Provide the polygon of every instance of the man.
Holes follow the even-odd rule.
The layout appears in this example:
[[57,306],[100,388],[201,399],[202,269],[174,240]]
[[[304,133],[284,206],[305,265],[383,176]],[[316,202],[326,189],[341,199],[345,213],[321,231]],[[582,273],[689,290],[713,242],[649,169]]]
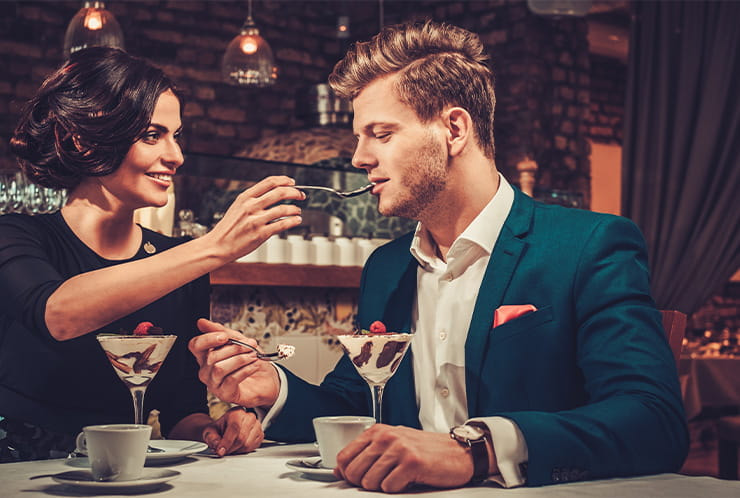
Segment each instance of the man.
[[[413,484],[454,487],[489,478],[505,486],[538,485],[575,480],[678,471],[687,453],[687,432],[674,362],[649,290],[645,244],[636,226],[624,218],[540,204],[512,188],[494,168],[493,121],[494,93],[481,42],[475,34],[446,24],[428,23],[387,27],[369,42],[356,44],[336,67],[329,80],[338,95],[352,99],[357,147],[352,164],[367,171],[381,214],[418,219],[417,230],[378,249],[365,264],[360,292],[358,324],[363,328],[380,319],[390,330],[415,333],[410,352],[384,390],[384,425],[374,425],[339,453],[336,475],[367,489],[398,492]],[[232,346],[224,346],[227,337],[238,334],[211,322],[201,321],[202,336],[192,340],[191,347],[201,366],[201,379],[222,399],[265,410],[266,438],[289,441],[313,440],[311,421],[314,416],[369,412],[368,388],[345,356],[319,387],[311,385]]]

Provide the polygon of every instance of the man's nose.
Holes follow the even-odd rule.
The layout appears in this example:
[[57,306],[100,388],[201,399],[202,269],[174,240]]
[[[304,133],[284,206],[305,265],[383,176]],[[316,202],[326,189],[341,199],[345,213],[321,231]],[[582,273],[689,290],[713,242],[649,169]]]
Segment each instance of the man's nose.
[[369,152],[365,146],[359,141],[352,158],[352,163],[353,167],[361,169],[369,169],[377,165],[377,160],[374,155]]

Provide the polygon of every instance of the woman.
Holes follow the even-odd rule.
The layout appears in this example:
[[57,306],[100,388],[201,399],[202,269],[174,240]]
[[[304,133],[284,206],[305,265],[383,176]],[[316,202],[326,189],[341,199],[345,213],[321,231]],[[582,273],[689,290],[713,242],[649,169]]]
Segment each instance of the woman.
[[305,198],[288,177],[268,177],[242,193],[210,233],[194,240],[173,239],[143,228],[134,222],[134,209],[167,204],[167,189],[184,159],[178,142],[181,130],[182,101],[175,86],[159,69],[120,50],[97,47],[75,53],[69,62],[47,79],[25,109],[10,144],[29,180],[43,186],[68,189],[68,201],[58,213],[33,216],[13,214],[0,217],[0,418],[0,428],[8,434],[0,445],[3,460],[46,458],[65,454],[74,448],[74,436],[87,424],[126,422],[132,421],[131,398],[125,386],[117,377],[94,337],[100,332],[132,332],[138,323],[147,321],[179,337],[146,394],[145,410],[159,409],[162,434],[171,439],[204,440],[219,454],[250,451],[260,444],[263,434],[253,414],[240,409],[230,410],[216,423],[208,416],[205,387],[197,379],[197,364],[187,350],[188,340],[197,333],[196,320],[209,314],[209,272],[254,250],[270,236],[300,224],[300,208],[280,201]]

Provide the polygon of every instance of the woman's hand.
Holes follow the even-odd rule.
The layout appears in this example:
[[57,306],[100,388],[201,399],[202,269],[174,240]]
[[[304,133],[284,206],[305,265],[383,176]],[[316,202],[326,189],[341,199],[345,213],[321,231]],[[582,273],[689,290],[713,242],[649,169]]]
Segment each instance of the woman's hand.
[[256,249],[271,236],[301,224],[301,209],[296,205],[283,203],[289,200],[304,200],[306,194],[292,187],[296,181],[286,176],[272,176],[266,178],[239,194],[222,218],[206,236],[220,250],[226,251],[226,259],[232,261]]
[[264,438],[262,427],[255,414],[247,411],[241,407],[236,407],[229,410],[219,419],[205,427],[202,432],[202,439],[219,457],[231,454],[249,453],[259,447]]

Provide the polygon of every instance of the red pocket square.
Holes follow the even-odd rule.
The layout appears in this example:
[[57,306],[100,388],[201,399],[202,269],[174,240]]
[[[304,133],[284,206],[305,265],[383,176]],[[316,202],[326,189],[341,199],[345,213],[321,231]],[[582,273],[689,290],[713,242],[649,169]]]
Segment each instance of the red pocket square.
[[523,305],[503,305],[496,309],[494,315],[493,328],[501,325],[511,320],[519,317],[523,315],[537,310],[536,307],[530,304]]

